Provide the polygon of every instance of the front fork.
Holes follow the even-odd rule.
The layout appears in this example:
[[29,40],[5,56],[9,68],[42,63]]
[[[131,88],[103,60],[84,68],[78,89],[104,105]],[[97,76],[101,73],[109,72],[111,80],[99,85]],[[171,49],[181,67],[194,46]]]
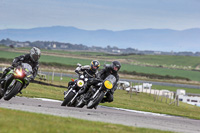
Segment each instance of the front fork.
[[69,103],[70,104],[72,104],[77,96],[78,96],[78,93],[76,93],[76,94]]
[[104,93],[106,94],[108,90],[106,88],[106,90],[101,87],[95,92],[95,93],[92,97],[93,100],[99,92],[100,91],[103,89]]
[[2,87],[4,90],[5,92],[7,89],[7,88],[13,79],[14,79],[13,74],[11,74],[7,75],[4,79],[4,82],[2,86]]

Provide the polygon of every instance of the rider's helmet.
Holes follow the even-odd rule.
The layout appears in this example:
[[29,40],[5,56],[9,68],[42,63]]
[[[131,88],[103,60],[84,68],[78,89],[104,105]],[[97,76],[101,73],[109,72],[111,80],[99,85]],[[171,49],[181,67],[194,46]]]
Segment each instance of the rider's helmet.
[[91,63],[90,67],[93,72],[96,72],[98,69],[100,65],[100,62],[96,60],[93,60]]
[[33,47],[30,51],[30,56],[32,61],[37,62],[39,60],[41,53],[40,49],[36,47]]
[[118,61],[113,61],[111,65],[112,71],[117,72],[120,70],[121,66],[120,62]]

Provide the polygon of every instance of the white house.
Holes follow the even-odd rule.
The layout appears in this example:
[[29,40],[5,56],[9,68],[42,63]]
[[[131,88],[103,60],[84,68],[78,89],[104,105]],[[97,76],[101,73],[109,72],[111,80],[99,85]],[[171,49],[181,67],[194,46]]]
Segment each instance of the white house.
[[[140,92],[153,94],[161,96],[163,96],[173,99],[174,95],[174,92],[172,92],[168,90],[156,90],[151,88],[152,86],[152,84],[148,83],[144,83],[141,85],[137,85],[133,86],[132,91],[135,91]],[[129,91],[130,91],[130,87],[128,87],[124,90]]]

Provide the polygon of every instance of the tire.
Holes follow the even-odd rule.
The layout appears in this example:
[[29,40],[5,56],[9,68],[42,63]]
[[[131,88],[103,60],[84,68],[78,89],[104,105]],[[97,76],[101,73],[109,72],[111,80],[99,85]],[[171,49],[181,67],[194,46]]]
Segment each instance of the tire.
[[63,102],[62,102],[61,106],[66,106],[72,99],[75,95],[75,93],[71,91],[70,91],[66,97],[65,97]]
[[87,103],[87,108],[90,109],[91,109],[97,106],[101,101],[104,97],[105,93],[102,91],[99,93],[98,93],[94,99],[90,100],[88,104]]
[[7,101],[9,100],[16,95],[17,95],[18,92],[22,86],[22,83],[18,81],[17,80],[15,84],[9,91],[8,93],[8,89],[5,93],[4,96],[4,100],[8,100]]
[[83,99],[81,99],[76,106],[76,107],[81,108],[83,108],[85,106],[85,102],[84,104]]
[[4,93],[3,89],[0,87],[0,99],[3,97]]

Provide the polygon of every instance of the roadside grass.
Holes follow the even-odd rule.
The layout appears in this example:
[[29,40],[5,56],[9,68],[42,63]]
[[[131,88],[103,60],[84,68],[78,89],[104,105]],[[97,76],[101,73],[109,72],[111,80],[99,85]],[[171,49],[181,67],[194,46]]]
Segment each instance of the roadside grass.
[[[145,93],[140,93],[137,95],[134,93],[132,93],[132,96],[125,91],[121,90],[117,90],[114,94],[114,102],[101,104],[106,106],[115,107],[129,109],[144,111],[149,112],[165,114],[179,116],[191,118],[196,119],[200,119],[200,107],[195,106],[191,105],[181,102],[179,102],[179,106],[171,105],[169,105],[170,101],[170,99],[167,100],[167,104],[165,97],[161,103],[161,97],[156,101],[154,103],[154,95],[150,95]],[[173,101],[172,99],[171,103]]]
[[62,117],[50,115],[40,114],[21,111],[12,110],[0,108],[0,121],[1,133],[61,133],[65,132],[68,133],[88,133],[93,132],[98,133],[102,132],[117,133],[130,133],[134,132],[147,133],[171,133],[168,131],[164,131],[152,129],[134,127],[121,125],[119,124],[114,124],[99,122],[95,122],[67,117]]
[[[165,114],[173,115],[191,118],[196,119],[200,119],[200,107],[195,106],[191,105],[181,102],[179,102],[179,106],[171,105],[169,105],[170,101],[169,98],[166,104],[166,99],[164,97],[162,103],[161,100],[161,96],[155,103],[154,100],[154,96],[152,95],[147,94],[143,93],[139,93],[137,96],[134,92],[131,97],[126,91],[122,90],[116,90],[114,94],[114,101],[110,103],[105,103],[101,104],[101,105],[105,106],[122,108],[143,111],[158,113]],[[17,94],[20,96],[32,97],[39,98],[48,98],[62,101],[64,97],[63,92],[67,89],[63,88],[55,87],[42,85],[33,83],[31,83],[26,89],[22,90],[22,94]],[[171,102],[173,101],[172,99]]]
[[28,87],[27,88],[22,90],[22,95],[20,94],[18,94],[18,96],[22,96],[34,98],[47,98],[52,99],[63,100],[64,96],[63,93],[68,89],[64,88],[56,87],[43,85],[34,83],[30,83]]

